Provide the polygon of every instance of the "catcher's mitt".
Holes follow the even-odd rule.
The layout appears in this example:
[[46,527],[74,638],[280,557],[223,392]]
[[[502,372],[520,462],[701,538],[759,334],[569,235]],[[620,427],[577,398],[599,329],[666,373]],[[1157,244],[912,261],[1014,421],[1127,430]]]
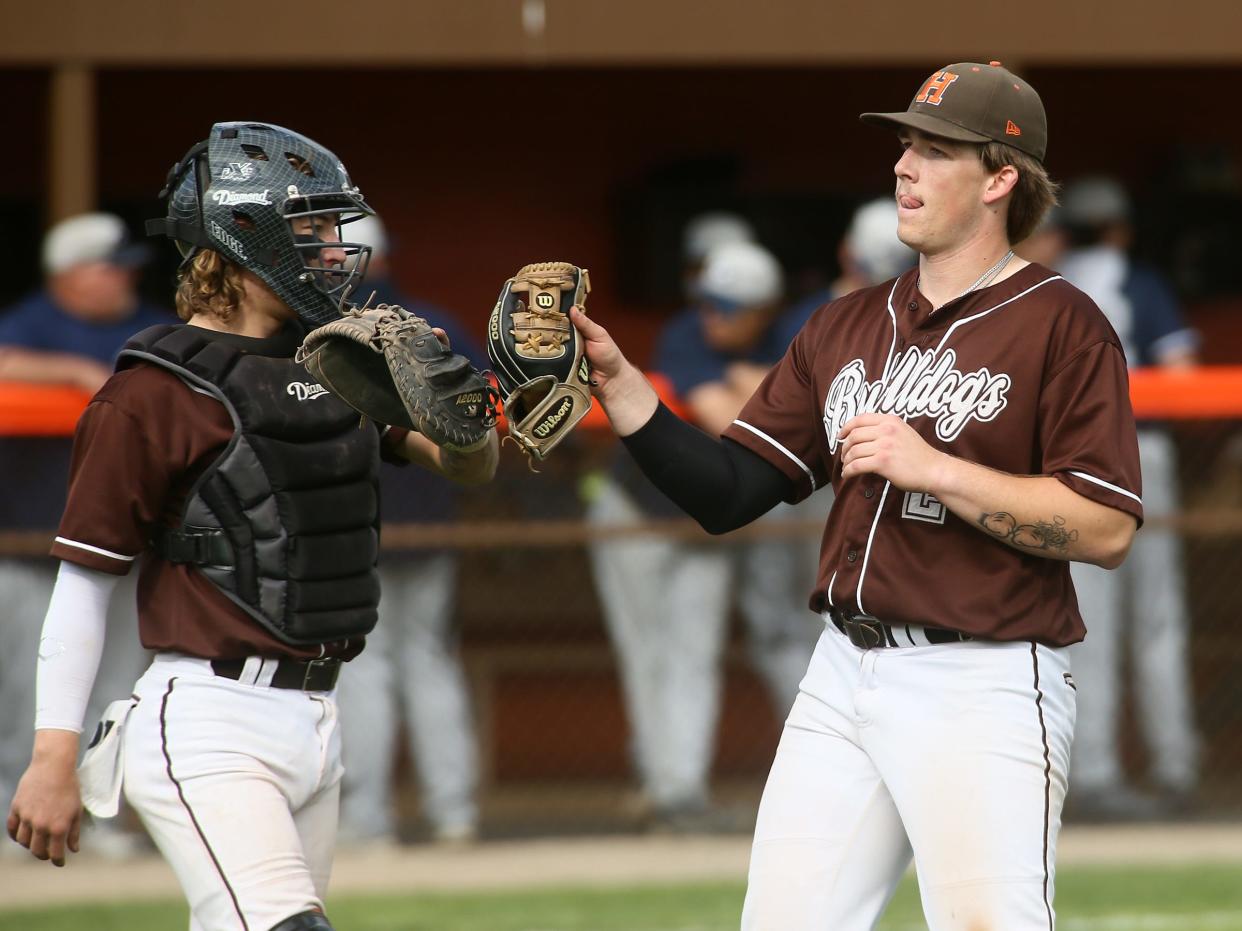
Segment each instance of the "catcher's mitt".
[[584,354],[584,342],[567,315],[573,305],[582,308],[590,288],[588,271],[562,261],[526,265],[505,283],[491,316],[488,329],[488,354],[501,390],[509,434],[527,454],[542,461],[590,409],[592,401],[589,389],[590,369]]
[[495,423],[497,393],[484,376],[474,369],[467,358],[444,347],[427,321],[393,304],[354,309],[343,316],[310,332],[295,356],[322,385],[366,417],[383,424],[405,427],[422,433],[438,445],[461,452],[481,448]]

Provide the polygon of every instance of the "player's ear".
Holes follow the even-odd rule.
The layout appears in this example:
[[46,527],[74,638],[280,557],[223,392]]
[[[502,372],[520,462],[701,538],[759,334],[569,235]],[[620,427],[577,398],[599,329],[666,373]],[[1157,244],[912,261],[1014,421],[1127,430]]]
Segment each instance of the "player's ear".
[[1019,176],[1019,170],[1014,165],[1005,165],[995,171],[988,173],[988,179],[983,198],[985,204],[992,205],[1013,191],[1017,184]]

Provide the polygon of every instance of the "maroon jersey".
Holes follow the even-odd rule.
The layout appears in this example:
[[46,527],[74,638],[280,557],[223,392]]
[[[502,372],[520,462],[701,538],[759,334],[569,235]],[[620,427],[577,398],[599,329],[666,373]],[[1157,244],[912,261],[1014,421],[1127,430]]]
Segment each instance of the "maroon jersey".
[[891,283],[850,294],[818,310],[724,435],[765,458],[794,481],[798,500],[831,483],[837,495],[824,532],[818,580],[810,604],[818,612],[832,604],[873,615],[887,622],[932,625],[997,640],[1031,639],[1064,646],[1085,635],[1066,562],[1022,553],[959,518],[929,493],[902,491],[875,473],[842,480],[838,431],[856,414],[876,412],[902,416],[933,448],[1014,475],[1051,475],[1081,495],[1142,519],[1139,459],[1124,356],[1115,333],[1090,298],[1041,265],[1030,265],[998,284],[964,296],[935,311],[916,288],[917,268]]
[[[80,420],[75,433],[66,506],[51,555],[80,565],[119,575],[127,574],[136,561],[141,561],[137,600],[141,641],[147,649],[175,651],[207,658],[241,658],[252,655],[314,658],[321,655],[320,647],[284,644],[258,624],[191,565],[167,563],[149,552],[148,544],[157,525],[176,527],[192,484],[220,454],[233,436],[233,423],[224,406],[213,397],[188,386],[173,373],[156,365],[140,364],[115,374],[93,399]],[[354,656],[363,646],[363,637],[326,645],[322,655]],[[390,450],[407,432],[391,429],[383,445]]]

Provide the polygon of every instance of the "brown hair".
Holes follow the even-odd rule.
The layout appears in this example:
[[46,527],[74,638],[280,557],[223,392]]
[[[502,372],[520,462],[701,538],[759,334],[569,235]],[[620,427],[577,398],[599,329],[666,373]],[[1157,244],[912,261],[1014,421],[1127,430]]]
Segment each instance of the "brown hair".
[[1047,213],[1056,203],[1060,185],[1052,181],[1043,165],[1032,156],[1003,143],[987,142],[980,146],[980,158],[986,171],[995,172],[1008,165],[1014,167],[1018,173],[1018,179],[1012,191],[1007,218],[1007,231],[1009,243],[1018,243],[1025,239],[1036,229]]
[[184,321],[198,313],[215,315],[221,322],[226,322],[236,313],[243,295],[242,270],[213,250],[203,249],[197,253],[180,275],[175,297],[177,314]]

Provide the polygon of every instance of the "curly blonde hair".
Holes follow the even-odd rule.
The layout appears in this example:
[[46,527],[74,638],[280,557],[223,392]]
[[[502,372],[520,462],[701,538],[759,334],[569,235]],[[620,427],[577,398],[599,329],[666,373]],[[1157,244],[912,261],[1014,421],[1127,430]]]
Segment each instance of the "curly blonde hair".
[[195,314],[212,314],[222,322],[227,322],[237,311],[243,296],[242,269],[235,264],[227,260],[214,250],[204,249],[197,253],[180,275],[175,296],[176,310],[181,320],[188,320]]
[[1018,243],[1025,239],[1035,230],[1051,208],[1056,205],[1060,184],[1052,181],[1043,165],[1035,158],[1009,145],[989,141],[980,146],[980,158],[986,171],[995,172],[1010,164],[1018,171],[1019,176],[1012,193],[1007,218],[1007,230],[1009,243]]

